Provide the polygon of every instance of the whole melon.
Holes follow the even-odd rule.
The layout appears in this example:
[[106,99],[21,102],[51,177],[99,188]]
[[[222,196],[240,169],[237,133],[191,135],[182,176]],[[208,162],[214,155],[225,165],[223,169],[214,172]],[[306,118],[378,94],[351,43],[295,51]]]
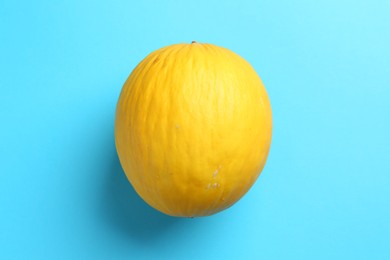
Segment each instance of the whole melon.
[[270,149],[272,130],[272,119],[270,102],[261,80],[251,65],[238,55],[228,49],[210,44],[193,43],[172,45],[153,52],[140,62],[130,75],[124,85],[117,104],[115,124],[115,142],[121,164],[128,179],[138,194],[152,207],[168,215],[182,217],[207,216],[221,211],[233,205],[247,192],[257,179],[265,164]]

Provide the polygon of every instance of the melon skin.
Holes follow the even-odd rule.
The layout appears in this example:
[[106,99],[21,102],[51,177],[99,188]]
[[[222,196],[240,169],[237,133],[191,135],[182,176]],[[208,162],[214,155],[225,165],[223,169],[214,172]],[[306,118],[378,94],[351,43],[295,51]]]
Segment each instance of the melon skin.
[[180,217],[194,217],[211,215],[230,207],[240,199],[253,185],[265,165],[271,144],[272,130],[272,116],[270,102],[262,81],[250,64],[238,55],[227,49],[210,44],[202,44],[194,42],[190,44],[177,44],[165,47],[151,53],[137,65],[123,86],[117,105],[115,123],[115,142],[121,164],[128,179],[141,198],[154,208],[168,215]]

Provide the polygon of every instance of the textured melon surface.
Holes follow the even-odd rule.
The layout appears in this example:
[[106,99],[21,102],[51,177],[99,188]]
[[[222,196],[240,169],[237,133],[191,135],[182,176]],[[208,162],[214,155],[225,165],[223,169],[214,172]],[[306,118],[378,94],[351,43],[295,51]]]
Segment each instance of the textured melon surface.
[[115,126],[116,146],[122,166],[129,180],[139,195],[150,205],[160,211],[173,216],[191,217],[211,215],[231,206],[245,194],[256,180],[265,165],[271,142],[272,123],[270,102],[261,80],[251,65],[238,55],[227,49],[213,45],[194,42],[190,44],[176,44],[158,50],[148,55],[134,70],[124,84],[117,106]]

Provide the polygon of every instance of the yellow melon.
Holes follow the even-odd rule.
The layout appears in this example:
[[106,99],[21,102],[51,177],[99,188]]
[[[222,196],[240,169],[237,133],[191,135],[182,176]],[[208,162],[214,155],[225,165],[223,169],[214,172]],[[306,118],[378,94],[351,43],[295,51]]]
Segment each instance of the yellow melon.
[[251,65],[238,55],[228,49],[209,44],[193,42],[189,44],[176,44],[154,51],[138,64],[123,86],[117,105],[115,124],[115,142],[121,164],[128,179],[138,194],[151,206],[168,215],[184,217],[207,216],[221,211],[231,206],[241,198],[255,182],[264,166],[270,149],[272,128],[271,106],[265,89],[261,80]]

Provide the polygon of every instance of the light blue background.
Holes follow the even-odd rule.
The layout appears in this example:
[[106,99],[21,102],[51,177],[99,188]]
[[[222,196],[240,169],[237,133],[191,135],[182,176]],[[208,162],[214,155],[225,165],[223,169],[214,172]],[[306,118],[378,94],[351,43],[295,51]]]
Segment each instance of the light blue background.
[[[390,259],[390,2],[386,0],[252,1],[248,0],[232,1],[201,0],[188,1],[0,1],[0,259],[339,259]],[[231,49],[247,59],[260,74],[267,88],[273,107],[274,129],[273,143],[268,162],[259,180],[246,196],[231,209],[211,217],[194,219],[180,219],[168,217],[150,208],[136,195],[121,170],[114,147],[113,128],[115,105],[123,83],[133,68],[147,53],[166,45],[194,40],[217,44]]]

